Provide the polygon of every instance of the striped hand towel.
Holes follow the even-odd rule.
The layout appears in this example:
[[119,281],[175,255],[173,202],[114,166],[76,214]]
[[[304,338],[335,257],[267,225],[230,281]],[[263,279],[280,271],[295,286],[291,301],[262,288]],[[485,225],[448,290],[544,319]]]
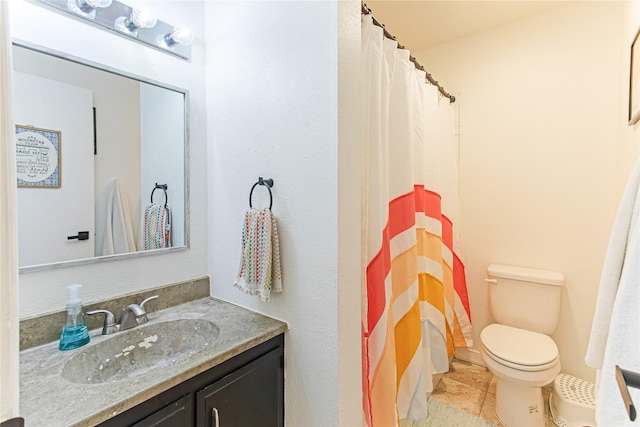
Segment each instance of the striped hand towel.
[[144,250],[150,250],[170,247],[170,230],[171,218],[169,208],[163,205],[152,203],[145,209],[144,216]]
[[282,286],[278,235],[276,221],[270,209],[260,209],[252,208],[246,211],[242,236],[242,251],[239,271],[234,286],[248,294],[259,296],[262,302],[268,302],[271,292],[282,292]]

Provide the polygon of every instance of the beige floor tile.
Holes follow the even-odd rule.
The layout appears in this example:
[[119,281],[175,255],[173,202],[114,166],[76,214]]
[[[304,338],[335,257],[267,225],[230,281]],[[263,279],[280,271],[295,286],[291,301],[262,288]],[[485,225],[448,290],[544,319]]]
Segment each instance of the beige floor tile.
[[[498,419],[495,413],[496,378],[484,367],[471,364],[454,358],[449,371],[438,382],[431,396],[448,405],[477,416],[487,422],[494,424],[498,427],[506,427]],[[543,396],[546,416],[545,421],[545,427],[554,427],[548,404],[552,389],[552,385],[543,388]],[[417,423],[401,424],[401,427],[415,427]]]
[[491,372],[485,367],[469,363],[469,362],[454,359],[450,366],[450,370],[445,375],[445,377],[449,378],[484,391],[488,389],[492,376]]
[[551,398],[551,394],[553,387],[553,382],[552,384],[542,388],[546,418],[545,421],[545,427],[556,427],[555,423],[553,422],[553,418],[549,406],[549,399]]
[[[494,375],[481,409],[480,418],[484,420],[492,423],[499,427],[504,427],[504,424],[500,423],[500,422],[495,414],[495,389],[496,379]],[[556,427],[553,421],[548,404],[552,388],[548,386],[549,387],[543,387],[542,391],[544,404],[545,418],[545,427]]]
[[494,394],[495,396],[496,392],[496,389],[497,377],[493,376],[492,377],[488,390],[488,393]]
[[[438,386],[437,385],[441,379],[444,375],[445,374],[440,373],[438,374],[433,374],[432,379],[433,383],[433,387],[434,389]],[[430,394],[431,393],[427,393],[427,398]]]
[[504,424],[501,423],[495,413],[495,394],[487,393],[481,409],[480,418],[486,421],[494,424],[499,427],[504,427]]
[[400,427],[412,427],[414,422],[414,420],[407,419],[403,419],[401,420],[400,421]]
[[462,410],[473,415],[479,415],[486,392],[477,388],[450,378],[446,374],[440,381],[431,396],[431,397],[458,409]]

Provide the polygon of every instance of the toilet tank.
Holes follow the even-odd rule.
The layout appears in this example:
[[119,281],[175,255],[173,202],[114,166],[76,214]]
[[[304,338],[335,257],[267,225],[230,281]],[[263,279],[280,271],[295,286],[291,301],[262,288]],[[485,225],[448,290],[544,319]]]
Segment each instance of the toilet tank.
[[490,307],[495,322],[501,324],[549,335],[556,329],[559,317],[561,292],[565,282],[564,274],[559,272],[505,265],[491,264],[488,268],[489,297]]

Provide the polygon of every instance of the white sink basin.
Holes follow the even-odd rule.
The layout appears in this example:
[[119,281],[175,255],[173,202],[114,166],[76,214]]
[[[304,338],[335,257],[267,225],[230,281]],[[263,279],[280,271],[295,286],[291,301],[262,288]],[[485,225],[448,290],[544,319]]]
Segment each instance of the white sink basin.
[[71,382],[85,384],[92,384],[116,381],[133,378],[159,368],[170,366],[197,354],[215,341],[219,334],[219,329],[213,322],[197,319],[182,319],[178,320],[158,323],[150,323],[125,331],[117,332],[100,342],[82,349],[64,364],[62,377]]

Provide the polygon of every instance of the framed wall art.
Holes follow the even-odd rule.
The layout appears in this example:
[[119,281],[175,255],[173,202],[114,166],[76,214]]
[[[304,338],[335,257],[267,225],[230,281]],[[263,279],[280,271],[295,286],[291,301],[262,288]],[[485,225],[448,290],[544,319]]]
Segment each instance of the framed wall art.
[[629,100],[628,123],[630,125],[634,125],[640,118],[640,42],[638,41],[640,33],[639,30],[634,39],[631,48],[630,82],[629,93]]
[[16,158],[17,186],[23,188],[61,188],[61,131],[37,128],[30,126],[16,125]]

